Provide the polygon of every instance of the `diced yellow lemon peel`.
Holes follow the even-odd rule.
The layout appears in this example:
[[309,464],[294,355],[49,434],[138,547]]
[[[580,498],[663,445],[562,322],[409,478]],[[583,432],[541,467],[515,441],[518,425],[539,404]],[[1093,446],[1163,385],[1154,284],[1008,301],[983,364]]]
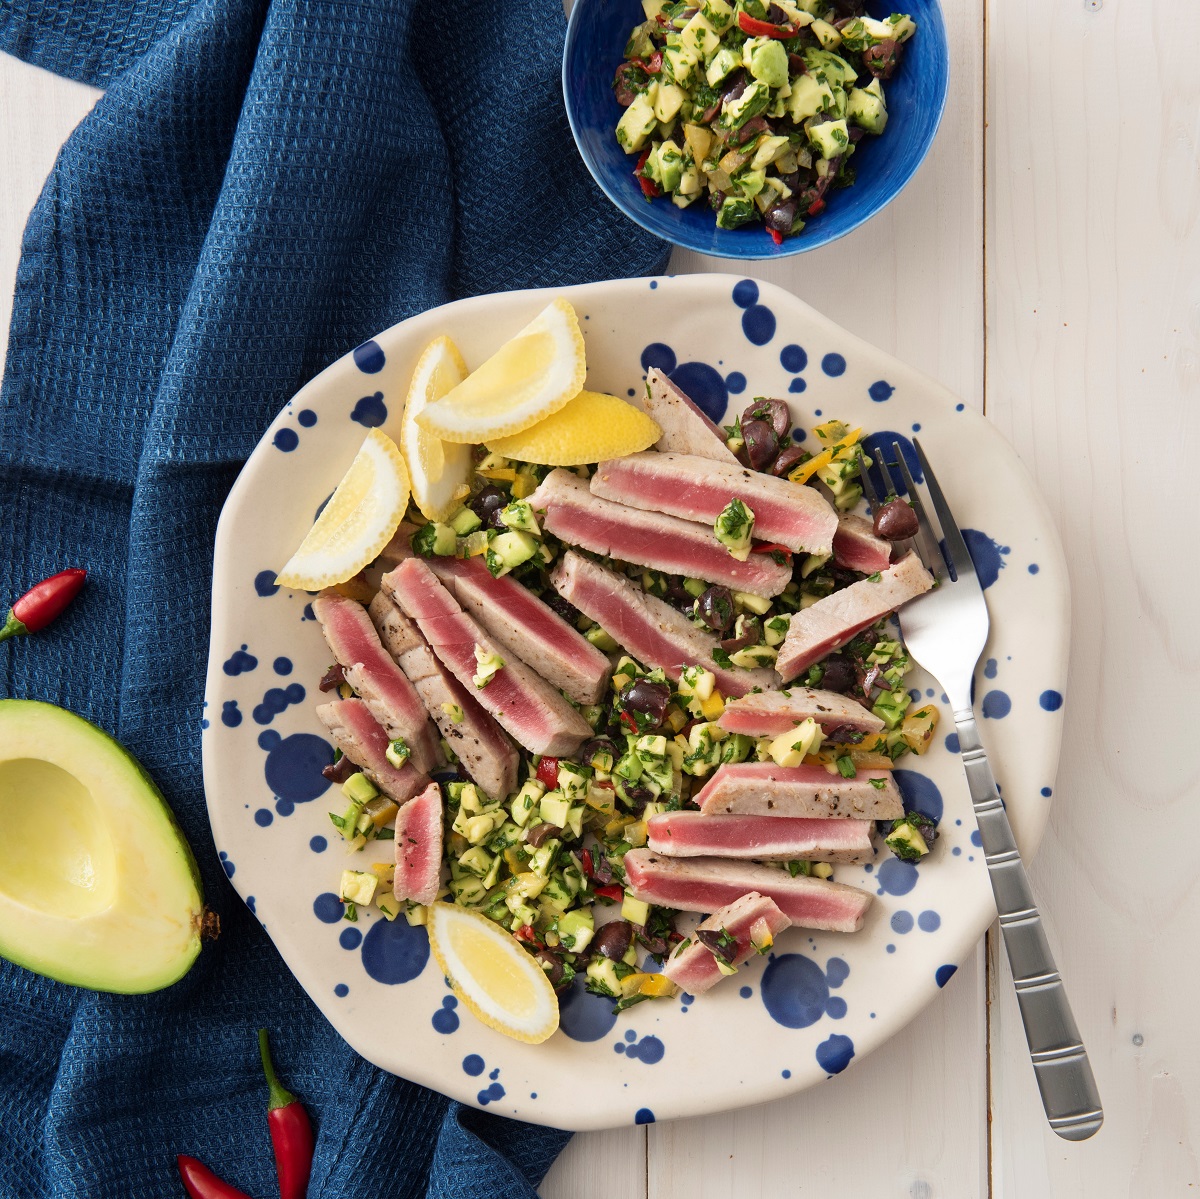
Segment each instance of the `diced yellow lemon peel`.
[[450,393],[430,404],[416,419],[425,430],[447,442],[478,443],[520,432],[562,408],[582,390],[586,371],[584,342],[575,311],[565,299],[557,298]]
[[552,466],[575,466],[623,456],[645,450],[661,437],[662,431],[656,422],[642,411],[614,396],[584,390],[557,412],[520,433],[486,442],[490,450],[521,461]]
[[466,445],[448,444],[421,427],[417,419],[427,406],[442,398],[467,377],[466,365],[450,337],[441,336],[426,347],[416,364],[406,400],[400,434],[400,445],[410,472],[413,498],[423,515],[430,520],[444,521],[458,509],[462,496],[468,494],[472,460],[471,448]]
[[428,908],[428,932],[432,953],[456,995],[479,1020],[497,1031],[525,1043],[538,1044],[549,1038],[559,1027],[559,1002],[545,972],[513,936],[482,915],[449,903],[437,902]]
[[802,463],[787,476],[792,482],[803,484],[819,470],[835,461],[842,461],[858,451],[857,444],[863,432],[862,427],[849,432],[840,440],[812,458]]
[[410,492],[409,474],[397,445],[377,428],[371,430],[348,470],[298,549],[275,578],[278,585],[313,591],[347,581],[374,560],[391,539],[407,509]]

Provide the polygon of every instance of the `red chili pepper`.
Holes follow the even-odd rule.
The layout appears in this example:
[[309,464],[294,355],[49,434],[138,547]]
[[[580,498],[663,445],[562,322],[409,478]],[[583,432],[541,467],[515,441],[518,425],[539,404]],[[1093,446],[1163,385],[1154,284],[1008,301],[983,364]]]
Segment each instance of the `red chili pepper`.
[[549,789],[556,789],[558,781],[559,758],[551,756],[543,756],[540,760],[536,772],[536,779]]
[[751,36],[763,36],[781,40],[794,37],[798,30],[790,26],[782,26],[751,17],[744,12],[739,12],[738,17],[739,28],[745,33]]
[[227,1183],[197,1159],[184,1155],[178,1155],[176,1160],[181,1179],[188,1194],[193,1199],[250,1199],[244,1192]]
[[661,50],[656,50],[649,59],[645,61],[644,68],[648,74],[656,75],[661,72],[663,58]]
[[544,944],[538,937],[532,926],[528,925],[521,925],[513,934],[516,939],[522,942],[530,945],[538,949],[544,948]]
[[826,201],[822,197],[817,197],[813,202],[808,209],[808,214],[813,216],[817,215],[823,210],[826,205]]
[[298,1098],[283,1087],[277,1078],[269,1051],[267,1030],[261,1028],[258,1034],[261,1060],[269,1088],[268,1120],[275,1156],[281,1199],[304,1199],[308,1186],[314,1152],[314,1134],[309,1116]]
[[581,857],[585,875],[590,878],[594,875],[594,863],[590,849],[583,849]]
[[649,198],[654,198],[660,196],[661,192],[656,182],[644,176],[642,171],[651,151],[649,147],[642,152],[639,158],[634,172],[644,194]]
[[762,554],[779,552],[786,555],[790,560],[791,552],[786,546],[779,543],[759,543],[752,546],[752,552]]
[[624,893],[621,886],[614,884],[607,885],[595,888],[595,894],[613,901],[620,901],[624,898]]
[[620,715],[620,720],[624,723],[635,733],[639,733],[640,731],[636,722],[632,714],[627,711],[622,711]]
[[774,243],[778,246],[782,245],[783,241],[783,236],[779,231],[773,228],[768,228],[767,231]]
[[47,626],[60,615],[80,591],[86,578],[86,570],[73,568],[61,571],[38,583],[12,604],[5,623],[0,629],[0,641],[16,635],[35,633]]

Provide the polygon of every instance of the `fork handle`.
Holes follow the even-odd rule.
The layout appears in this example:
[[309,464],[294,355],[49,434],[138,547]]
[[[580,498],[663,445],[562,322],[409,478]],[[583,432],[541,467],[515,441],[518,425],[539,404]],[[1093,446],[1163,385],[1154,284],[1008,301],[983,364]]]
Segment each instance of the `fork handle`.
[[1103,1121],[1101,1102],[1087,1055],[1044,930],[1041,917],[999,791],[979,735],[973,709],[954,712],[960,748],[1005,945],[1033,1066],[1046,1115],[1053,1131],[1066,1140],[1085,1140],[1098,1131]]

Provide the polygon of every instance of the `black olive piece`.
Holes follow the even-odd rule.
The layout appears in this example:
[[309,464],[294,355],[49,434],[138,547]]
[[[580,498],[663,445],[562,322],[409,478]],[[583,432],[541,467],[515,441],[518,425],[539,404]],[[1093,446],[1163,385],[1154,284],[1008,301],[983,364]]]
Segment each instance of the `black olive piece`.
[[548,823],[540,823],[530,828],[526,836],[526,843],[535,848],[540,848],[544,841],[559,832],[558,826]]
[[771,468],[771,473],[780,477],[784,477],[799,464],[807,452],[797,445],[792,445],[782,450],[777,457]]
[[[791,413],[786,403],[780,399],[758,398],[742,412],[742,423],[752,420],[763,421],[771,425],[778,440],[782,442],[789,434],[791,426]],[[785,228],[780,229],[781,232],[790,232],[790,221]]]
[[727,587],[714,585],[701,594],[697,603],[697,615],[714,632],[722,633],[728,630],[734,622],[735,614],[731,591]]
[[556,954],[544,949],[536,953],[535,958],[542,966],[552,986],[557,989],[563,979],[564,971],[561,959]]
[[665,683],[656,683],[643,679],[638,679],[626,686],[621,692],[620,699],[622,708],[627,711],[643,713],[656,727],[664,720],[670,701],[671,690]]
[[907,501],[897,498],[880,506],[874,514],[873,526],[875,534],[890,541],[903,540],[915,536],[919,528],[919,522],[915,511]]
[[761,420],[742,421],[741,430],[749,464],[755,470],[765,470],[775,458],[778,450],[778,440],[772,426]]
[[857,684],[857,673],[851,661],[844,656],[835,654],[825,659],[823,663],[824,672],[820,684],[823,689],[840,693],[846,693]]
[[632,924],[623,920],[616,920],[604,925],[595,932],[592,942],[592,950],[613,961],[621,961],[629,949],[633,933]]

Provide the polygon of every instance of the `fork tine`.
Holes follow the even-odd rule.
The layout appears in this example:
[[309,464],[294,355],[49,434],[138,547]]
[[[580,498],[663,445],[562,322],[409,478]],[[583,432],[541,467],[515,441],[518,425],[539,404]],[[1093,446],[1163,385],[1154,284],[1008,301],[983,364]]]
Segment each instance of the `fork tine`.
[[878,454],[878,465],[883,486],[883,498],[892,495],[898,495],[894,480],[891,475],[889,470],[889,466],[886,461],[885,452],[881,449]]
[[897,468],[905,483],[909,501],[918,518],[919,524],[918,532],[915,539],[919,553],[926,565],[935,575],[940,577],[949,565],[946,561],[938,543],[938,537],[925,509],[901,447],[898,442],[893,444],[897,462]]
[[870,468],[868,463],[874,463],[876,455],[867,455],[860,444],[860,481],[866,498],[872,512],[878,509],[881,502],[870,475]]
[[975,566],[960,530],[953,516],[938,482],[918,441],[914,438],[914,445],[942,531],[945,546],[957,579],[975,575]]

